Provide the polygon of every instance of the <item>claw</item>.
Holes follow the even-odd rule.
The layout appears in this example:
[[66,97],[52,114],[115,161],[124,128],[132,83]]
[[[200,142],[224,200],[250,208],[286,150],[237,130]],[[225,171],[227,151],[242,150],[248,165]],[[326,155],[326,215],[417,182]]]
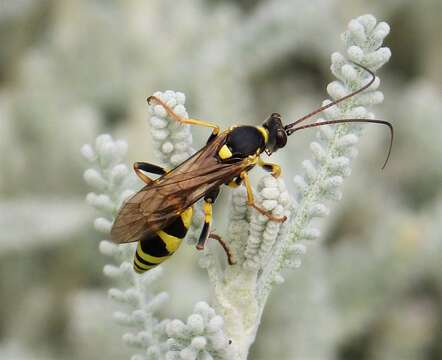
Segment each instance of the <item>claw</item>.
[[146,99],[148,104],[151,105],[152,100],[154,100],[159,103],[161,103],[161,102],[156,96],[152,95],[150,96]]

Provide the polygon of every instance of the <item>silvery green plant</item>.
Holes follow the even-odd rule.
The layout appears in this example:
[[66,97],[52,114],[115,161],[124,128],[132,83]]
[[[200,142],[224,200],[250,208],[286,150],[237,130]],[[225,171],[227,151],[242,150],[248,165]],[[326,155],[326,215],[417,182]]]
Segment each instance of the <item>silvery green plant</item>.
[[[329,210],[324,201],[341,199],[342,193],[339,188],[345,178],[351,174],[351,161],[357,154],[356,144],[358,143],[362,127],[354,124],[345,124],[332,127],[327,125],[319,127],[316,141],[312,142],[310,147],[314,159],[303,161],[304,174],[300,176],[295,176],[294,181],[297,191],[297,197],[294,203],[294,215],[291,222],[290,235],[280,241],[272,259],[275,265],[264,281],[265,297],[269,294],[270,286],[274,279],[281,276],[281,272],[290,262],[290,250],[296,244],[304,240],[317,239],[320,235],[319,230],[311,226],[311,221],[316,218],[325,216],[329,214]],[[361,64],[373,71],[377,70],[388,61],[391,55],[390,49],[382,46],[383,40],[388,34],[390,29],[387,23],[383,22],[378,23],[373,15],[365,15],[350,21],[347,31],[341,35],[346,48],[346,56],[337,52],[332,54],[331,58],[332,62],[331,71],[337,79],[328,85],[327,90],[332,100],[336,100],[356,90],[369,82],[370,76],[367,72],[350,64],[348,60]],[[374,114],[368,111],[366,107],[381,103],[383,99],[383,93],[377,90],[380,84],[380,80],[377,76],[375,80],[368,90],[324,111],[325,119],[319,117],[318,121],[352,118],[374,118]],[[323,102],[324,106],[332,101],[328,99]]]
[[[247,205],[245,189],[241,187],[232,192],[227,230],[222,235],[229,245],[235,264],[230,267],[222,257],[217,256],[212,246],[207,246],[200,260],[201,266],[206,269],[213,289],[213,308],[200,301],[185,323],[179,320],[161,320],[156,312],[167,300],[167,293],[151,294],[152,284],[161,272],[161,266],[141,275],[134,274],[131,264],[134,250],[132,245],[117,246],[104,239],[99,248],[104,254],[113,256],[120,265],[105,265],[104,274],[117,278],[130,286],[126,289],[110,289],[109,296],[131,308],[128,312],[115,312],[115,320],[135,329],[122,337],[126,343],[139,347],[143,351],[133,359],[246,359],[257,332],[266,302],[273,286],[284,281],[283,270],[300,267],[300,256],[306,252],[306,241],[319,238],[320,232],[310,224],[313,219],[326,216],[329,212],[326,201],[340,199],[342,194],[339,188],[351,171],[351,161],[357,154],[356,146],[363,127],[352,124],[343,124],[335,127],[323,126],[318,129],[317,141],[311,142],[312,160],[303,161],[304,175],[293,178],[298,192],[295,198],[291,197],[282,178],[275,179],[270,175],[262,176],[254,192],[258,204],[276,216],[287,216],[287,221],[282,224],[273,222]],[[375,72],[390,58],[390,50],[381,44],[389,32],[389,26],[370,15],[365,15],[351,21],[342,37],[347,54],[333,53],[331,69],[336,79],[326,88],[332,100],[325,100],[324,105],[355,91],[370,81],[370,74],[350,62],[357,62]],[[101,135],[94,146],[87,145],[81,150],[93,167],[85,171],[85,180],[99,192],[88,194],[88,201],[105,215],[95,220],[96,229],[109,235],[113,218],[122,201],[133,191],[133,179],[123,161],[127,145],[119,141],[115,141],[108,135]],[[179,124],[169,117],[162,106],[153,104],[148,107],[152,115],[150,122],[155,151],[160,162],[167,168],[172,168],[194,153],[189,126]],[[324,111],[325,118],[317,121],[351,118],[375,118],[365,107],[383,102],[383,95],[378,89],[381,80],[377,78],[367,91]],[[182,117],[187,117],[184,94],[177,92],[167,91],[154,93]],[[201,213],[197,210],[190,237],[195,238],[201,225]]]

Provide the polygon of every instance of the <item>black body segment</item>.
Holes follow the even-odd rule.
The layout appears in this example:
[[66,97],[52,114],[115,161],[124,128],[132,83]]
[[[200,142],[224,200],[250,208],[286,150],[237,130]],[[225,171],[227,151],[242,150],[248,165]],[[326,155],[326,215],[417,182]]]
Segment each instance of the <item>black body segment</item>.
[[226,140],[226,144],[229,148],[232,153],[232,157],[237,158],[244,158],[250,155],[253,155],[257,153],[257,151],[265,149],[265,140],[261,132],[257,127],[251,126],[239,126],[234,128],[228,136]]
[[168,250],[167,250],[165,242],[160,238],[158,234],[156,234],[146,239],[141,239],[139,243],[140,243],[141,251],[146,254],[148,254],[155,257],[159,257],[168,256],[169,254]]
[[166,233],[175,237],[180,238],[184,238],[186,234],[188,229],[186,227],[180,215],[179,217],[169,225],[167,226],[167,230],[163,229]]

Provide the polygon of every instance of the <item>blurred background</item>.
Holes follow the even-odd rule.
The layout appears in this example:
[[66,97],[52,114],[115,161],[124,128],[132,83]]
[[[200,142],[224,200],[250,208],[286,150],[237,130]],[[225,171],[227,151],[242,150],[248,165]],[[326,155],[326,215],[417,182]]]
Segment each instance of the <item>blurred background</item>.
[[[392,26],[386,45],[392,49],[392,60],[379,71],[386,102],[372,110],[381,118],[393,122],[397,134],[390,163],[384,171],[380,171],[388,143],[388,132],[367,125],[352,175],[344,184],[344,200],[332,206],[331,216],[322,221],[322,241],[310,244],[302,266],[287,277],[284,286],[273,290],[250,359],[280,359],[442,359],[442,41],[442,1],[372,0],[191,0],[0,0],[0,359],[126,359],[133,352],[121,344],[121,329],[111,321],[112,304],[105,293],[111,283],[101,274],[105,260],[97,248],[100,237],[92,227],[93,212],[83,200],[88,190],[81,177],[86,165],[78,151],[83,143],[90,143],[103,131],[129,141],[129,161],[156,161],[151,152],[146,97],[158,90],[176,89],[187,93],[187,110],[195,117],[215,121],[223,127],[238,123],[261,124],[271,112],[280,112],[288,123],[319,105],[326,96],[325,85],[333,79],[329,70],[331,52],[344,49],[339,38],[350,19],[369,12]],[[184,244],[178,255],[165,265],[165,274],[158,287],[171,293],[170,317],[187,317],[195,301],[208,297],[208,283],[204,271],[198,268],[194,249]],[[306,131],[291,139],[288,149],[274,156],[283,165],[285,180],[290,188],[293,175],[300,172],[315,133]],[[195,145],[202,146],[208,130],[196,130]],[[215,219],[224,218],[222,200],[217,205]],[[223,200],[228,200],[228,191],[224,191]]]

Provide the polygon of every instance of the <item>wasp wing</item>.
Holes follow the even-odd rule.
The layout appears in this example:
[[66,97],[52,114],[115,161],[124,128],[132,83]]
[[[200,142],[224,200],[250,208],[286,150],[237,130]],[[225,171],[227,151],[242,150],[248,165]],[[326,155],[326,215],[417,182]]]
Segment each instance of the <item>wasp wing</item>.
[[241,159],[229,164],[219,162],[216,156],[220,147],[224,144],[228,132],[224,132],[188,159],[171,171],[160,177],[152,183],[147,185],[123,204],[115,220],[111,233],[111,240],[117,243],[124,243],[133,242],[152,235],[168,225],[184,210],[196,202],[212,189],[217,187],[237,176],[249,165]]

